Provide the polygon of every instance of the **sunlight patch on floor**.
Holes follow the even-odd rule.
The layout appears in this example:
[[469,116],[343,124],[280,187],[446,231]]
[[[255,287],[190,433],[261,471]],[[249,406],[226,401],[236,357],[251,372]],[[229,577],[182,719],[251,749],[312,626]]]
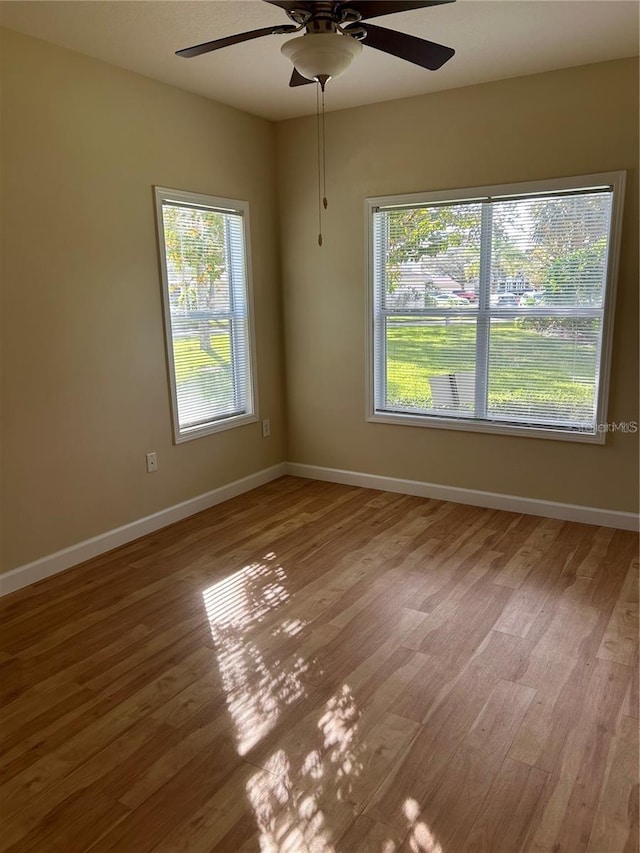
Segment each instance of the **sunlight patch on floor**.
[[[237,748],[240,755],[245,755],[274,727],[283,708],[291,704],[304,695],[306,690],[300,678],[307,668],[305,662],[300,658],[283,668],[277,660],[269,666],[255,636],[266,616],[289,601],[286,572],[278,563],[273,554],[268,554],[263,561],[249,564],[203,591],[203,598],[216,650],[218,665],[229,711],[236,727]],[[299,620],[285,620],[273,630],[272,635],[294,636],[304,629],[305,623]]]
[[[315,727],[310,716],[283,733],[280,745],[250,778],[245,789],[256,820],[262,853],[335,853],[335,841],[363,809],[362,786],[357,794],[353,785],[363,774],[368,745],[357,730],[361,714],[350,686],[344,683],[317,712]],[[235,725],[238,754],[246,756],[275,726],[283,710],[308,694],[303,678],[309,667],[303,658],[293,655],[285,665],[276,654],[267,655],[276,637],[282,643],[302,633],[308,623],[298,618],[285,618],[264,628],[265,618],[290,600],[286,572],[271,553],[260,562],[251,563],[206,589],[203,595],[229,711]],[[445,853],[425,822],[421,820],[419,802],[409,798],[404,803],[408,848],[415,853]],[[397,853],[396,843],[390,838],[380,840],[380,853]]]
[[260,834],[260,848],[263,853],[330,853],[333,849],[333,828],[337,823],[346,826],[355,813],[349,799],[353,781],[362,771],[362,753],[366,744],[357,745],[357,723],[359,715],[351,689],[345,684],[324,706],[317,723],[315,736],[308,736],[306,726],[303,731],[304,746],[299,749],[278,749],[247,784],[247,793],[252,804]]
[[[319,713],[315,735],[310,734],[310,721],[283,737],[283,744],[248,781],[246,788],[258,827],[261,853],[336,853],[335,842],[362,810],[365,801],[352,799],[354,782],[365,773],[368,743],[359,736],[358,723],[360,716],[353,693],[348,685],[343,685],[327,702]],[[417,800],[406,798],[402,810],[406,823],[406,841],[412,853],[445,853],[426,823],[420,819],[421,810]],[[397,853],[398,847],[394,839],[378,837],[375,853]]]
[[420,814],[420,808],[418,802],[411,798],[407,798],[403,806],[403,812],[409,823],[410,828],[407,840],[409,845],[410,850],[414,853],[444,853],[443,849],[431,832],[425,822],[419,820]]

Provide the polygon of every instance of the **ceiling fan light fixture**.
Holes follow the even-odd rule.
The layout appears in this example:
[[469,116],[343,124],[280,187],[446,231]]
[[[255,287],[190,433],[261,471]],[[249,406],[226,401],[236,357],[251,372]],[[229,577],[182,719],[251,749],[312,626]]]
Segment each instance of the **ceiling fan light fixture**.
[[362,44],[354,37],[337,33],[308,33],[303,36],[295,38],[282,45],[281,50],[282,54],[291,61],[298,73],[309,80],[327,81],[329,79],[338,77],[348,69],[352,61],[362,52]]

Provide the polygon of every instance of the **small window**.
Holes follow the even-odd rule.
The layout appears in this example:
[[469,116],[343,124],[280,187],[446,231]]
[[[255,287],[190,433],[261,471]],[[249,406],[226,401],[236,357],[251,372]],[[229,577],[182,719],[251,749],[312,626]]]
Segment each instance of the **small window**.
[[605,420],[624,172],[571,179],[369,200],[369,419],[373,421],[595,441],[604,441],[604,431],[597,426]]
[[257,420],[255,404],[250,280],[248,258],[248,203],[156,187],[155,191],[161,263],[167,353],[170,378],[175,441],[180,442]]

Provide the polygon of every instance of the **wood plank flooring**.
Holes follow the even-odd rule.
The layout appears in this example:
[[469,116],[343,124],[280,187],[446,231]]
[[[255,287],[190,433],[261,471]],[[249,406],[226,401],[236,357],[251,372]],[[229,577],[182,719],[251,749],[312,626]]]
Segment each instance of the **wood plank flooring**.
[[634,853],[638,847],[638,539],[631,533],[301,479],[284,478],[0,600],[3,639],[0,660],[0,775],[1,851],[146,852],[383,853]]

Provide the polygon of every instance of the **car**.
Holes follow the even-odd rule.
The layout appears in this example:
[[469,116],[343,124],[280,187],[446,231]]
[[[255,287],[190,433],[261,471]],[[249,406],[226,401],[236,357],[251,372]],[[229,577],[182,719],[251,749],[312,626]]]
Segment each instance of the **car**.
[[518,307],[520,304],[520,297],[512,293],[501,293],[491,297],[491,304],[497,307]]
[[472,303],[477,301],[477,294],[472,291],[456,290],[454,294],[459,297],[465,299],[469,302]]
[[542,303],[544,299],[545,293],[544,291],[527,291],[522,294],[521,300],[521,304],[525,306],[534,306],[538,305]]
[[469,304],[469,300],[450,292],[439,292],[433,295],[437,306],[438,307],[458,307]]

